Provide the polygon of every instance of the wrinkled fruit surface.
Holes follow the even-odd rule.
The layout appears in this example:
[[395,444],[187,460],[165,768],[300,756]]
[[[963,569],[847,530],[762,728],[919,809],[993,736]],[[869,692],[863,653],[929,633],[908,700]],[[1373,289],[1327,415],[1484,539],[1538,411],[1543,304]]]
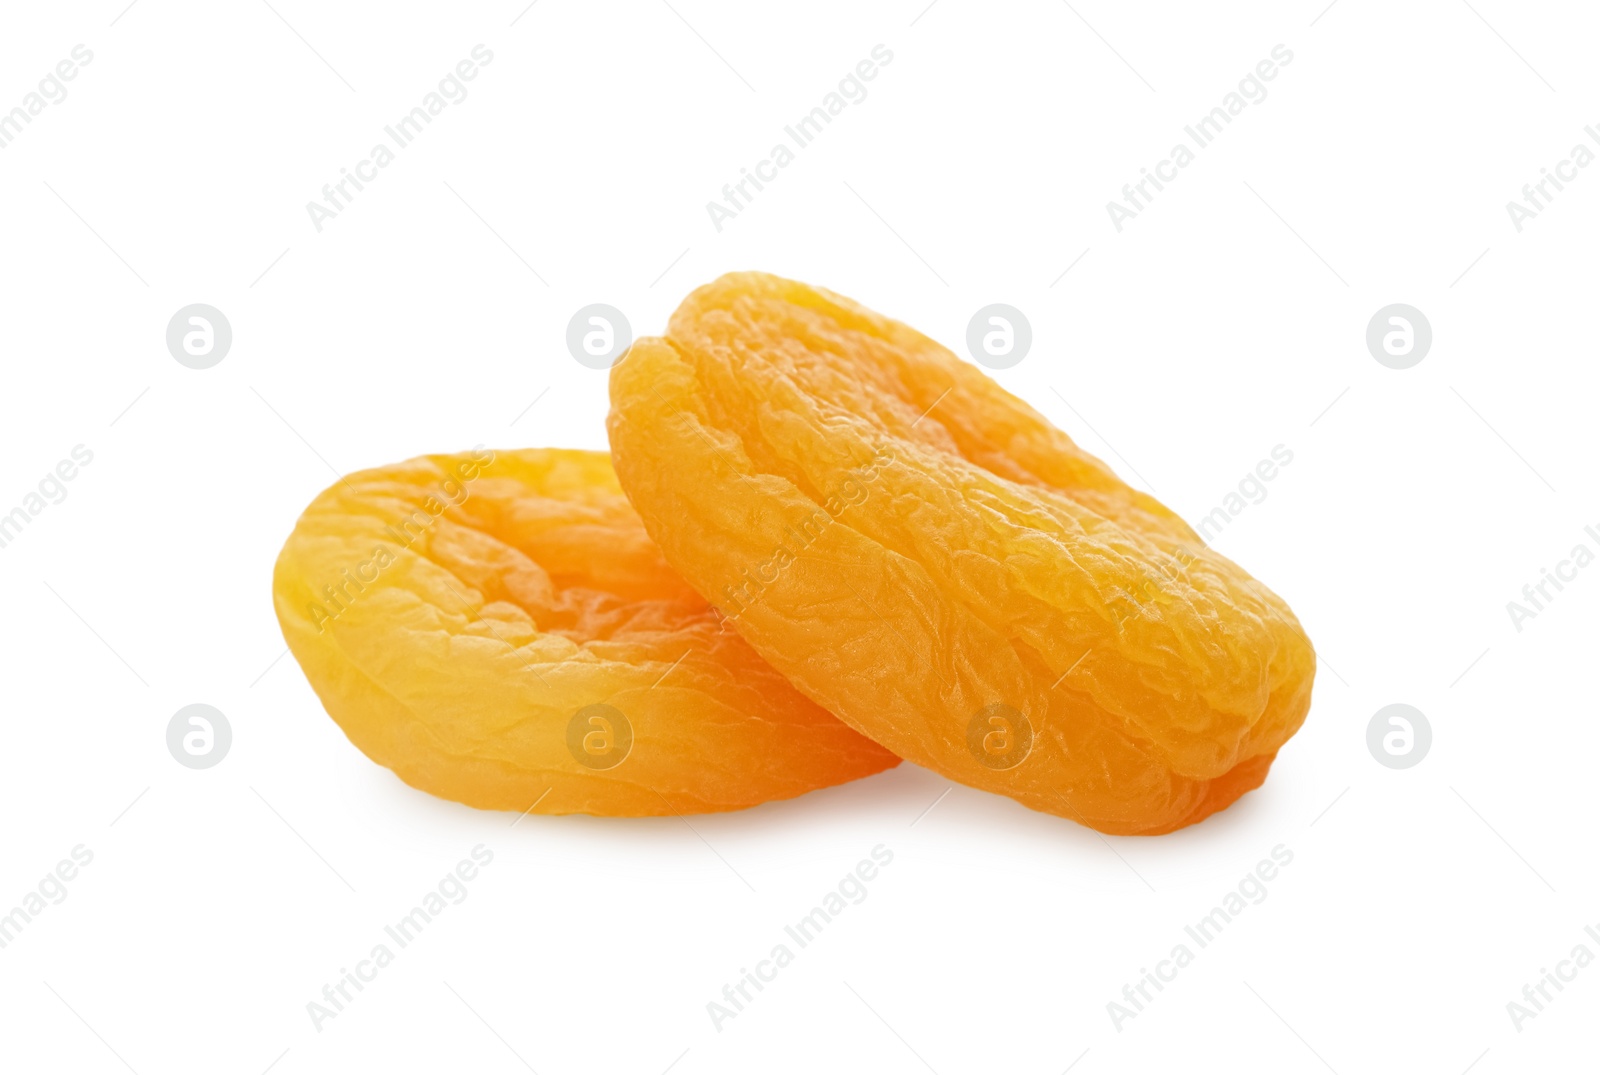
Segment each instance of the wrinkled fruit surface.
[[359,749],[415,787],[472,806],[520,811],[635,816],[737,809],[850,780],[891,767],[899,760],[794,690],[667,566],[625,498],[603,452],[538,450],[429,456],[350,475],[324,492],[307,508],[280,554],[274,577],[275,604],[286,640],[327,710]]
[[1213,551],[1172,511],[1124,482],[1025,404],[927,337],[833,294],[764,274],[733,274],[696,291],[675,311],[665,338],[639,340],[611,373],[610,445],[622,485],[671,565],[729,616],[741,634],[802,692],[896,753],[954,779],[1112,833],[1161,833],[1198,821],[1261,784],[1278,749],[1300,727],[1309,706],[1315,659],[1310,643],[1284,602],[1232,562]]

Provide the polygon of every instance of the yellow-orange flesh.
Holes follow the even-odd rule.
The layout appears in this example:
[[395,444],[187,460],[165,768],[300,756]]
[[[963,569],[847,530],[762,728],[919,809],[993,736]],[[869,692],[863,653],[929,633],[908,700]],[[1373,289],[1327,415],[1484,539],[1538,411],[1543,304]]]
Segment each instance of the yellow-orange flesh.
[[483,451],[435,455],[350,475],[327,489],[305,510],[280,554],[274,577],[275,606],[288,644],[329,713],[358,748],[412,785],[441,797],[488,809],[632,816],[729,810],[798,795],[893,767],[900,760],[796,691],[667,565],[622,494],[605,453],[561,450]]

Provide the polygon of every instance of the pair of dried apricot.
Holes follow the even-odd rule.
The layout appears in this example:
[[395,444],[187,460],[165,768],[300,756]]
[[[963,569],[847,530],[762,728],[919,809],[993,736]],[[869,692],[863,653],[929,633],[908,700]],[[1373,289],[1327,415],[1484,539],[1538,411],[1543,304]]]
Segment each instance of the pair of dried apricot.
[[302,518],[279,561],[275,593],[286,636],[330,712],[362,750],[420,788],[473,805],[554,813],[638,814],[735,808],[856,778],[908,759],[957,780],[1112,833],[1161,833],[1196,822],[1257,786],[1308,710],[1316,658],[1293,613],[1270,590],[1210,548],[1171,510],[1126,484],[1025,404],[927,337],[833,294],[768,275],[733,274],[691,293],[671,319],[666,337],[638,340],[611,372],[610,437],[616,474],[598,453],[538,451],[434,457],[356,475],[323,493]]

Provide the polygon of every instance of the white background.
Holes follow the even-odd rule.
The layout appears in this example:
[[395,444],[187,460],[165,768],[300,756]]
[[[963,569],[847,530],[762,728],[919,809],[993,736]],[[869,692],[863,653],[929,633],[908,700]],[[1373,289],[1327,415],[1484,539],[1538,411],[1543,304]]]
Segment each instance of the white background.
[[[0,910],[21,899],[79,843],[94,861],[0,953],[0,1067],[81,1072],[814,1072],[1496,1072],[1592,1070],[1600,969],[1590,967],[1519,1031],[1506,1005],[1600,926],[1594,670],[1600,566],[1585,571],[1518,632],[1505,607],[1596,525],[1594,294],[1600,167],[1590,167],[1519,233],[1504,207],[1600,124],[1595,13],[1583,5],[1473,1],[1117,5],[1106,0],[767,4],[677,0],[344,4],[118,0],[7,8],[0,32],[0,108],[11,108],[81,42],[95,59],[0,155],[5,381],[0,513],[17,506],[78,443],[95,458],[0,556],[6,716],[0,766]],[[1108,838],[912,768],[733,815],[640,821],[486,815],[411,791],[348,745],[284,650],[270,601],[270,567],[299,510],[339,472],[475,445],[605,447],[606,378],[566,354],[565,324],[581,305],[610,302],[648,335],[693,285],[748,267],[819,283],[906,321],[963,352],[967,318],[992,301],[1024,310],[1035,336],[1027,359],[996,377],[1135,482],[1196,522],[1280,443],[1295,459],[1215,541],[1293,605],[1321,654],[1312,713],[1261,789],[1206,823],[1165,838]],[[316,1029],[305,1008],[478,843],[496,857],[454,906],[335,1019]],[[704,207],[881,42],[894,60],[754,204],[717,233]],[[1119,234],[1104,208],[1281,42],[1295,56],[1254,105]],[[480,42],[495,56],[453,106],[319,234],[305,209]],[[706,1007],[878,843],[894,863],[740,1015],[716,1029]],[[1117,1026],[1106,1008],[1279,843],[1294,862],[1138,1016]],[[1415,305],[1432,321],[1433,350],[1412,370],[1383,368],[1364,346],[1367,320],[1394,301]],[[191,701],[223,710],[235,742],[218,768],[191,772],[166,752],[166,722]],[[182,368],[163,341],[172,313],[200,301],[226,313],[235,342],[215,369]],[[1395,772],[1367,753],[1367,721],[1394,701],[1422,709],[1435,737],[1423,763]]]

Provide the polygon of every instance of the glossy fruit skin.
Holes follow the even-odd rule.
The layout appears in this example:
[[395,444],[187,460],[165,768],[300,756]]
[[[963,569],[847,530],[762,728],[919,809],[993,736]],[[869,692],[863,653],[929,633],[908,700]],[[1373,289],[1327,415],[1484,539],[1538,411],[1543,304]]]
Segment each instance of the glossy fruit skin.
[[[950,777],[1114,834],[1156,834],[1195,823],[1261,783],[1277,751],[1300,726],[1309,707],[1316,660],[1309,641],[1283,600],[1202,541],[1174,512],[1125,483],[1030,407],[928,337],[832,293],[765,274],[730,274],[692,293],[672,316],[666,338],[640,339],[612,372],[609,432],[618,477],[668,561],[801,691],[901,756]],[[1031,745],[1019,762],[1006,753],[1031,731]]]
[[666,565],[621,492],[605,453],[561,450],[480,451],[430,456],[350,475],[320,494],[302,515],[279,556],[274,575],[274,602],[285,638],[327,710],[358,748],[413,786],[438,796],[485,809],[629,816],[732,810],[793,796],[893,767],[899,760],[796,692]]

